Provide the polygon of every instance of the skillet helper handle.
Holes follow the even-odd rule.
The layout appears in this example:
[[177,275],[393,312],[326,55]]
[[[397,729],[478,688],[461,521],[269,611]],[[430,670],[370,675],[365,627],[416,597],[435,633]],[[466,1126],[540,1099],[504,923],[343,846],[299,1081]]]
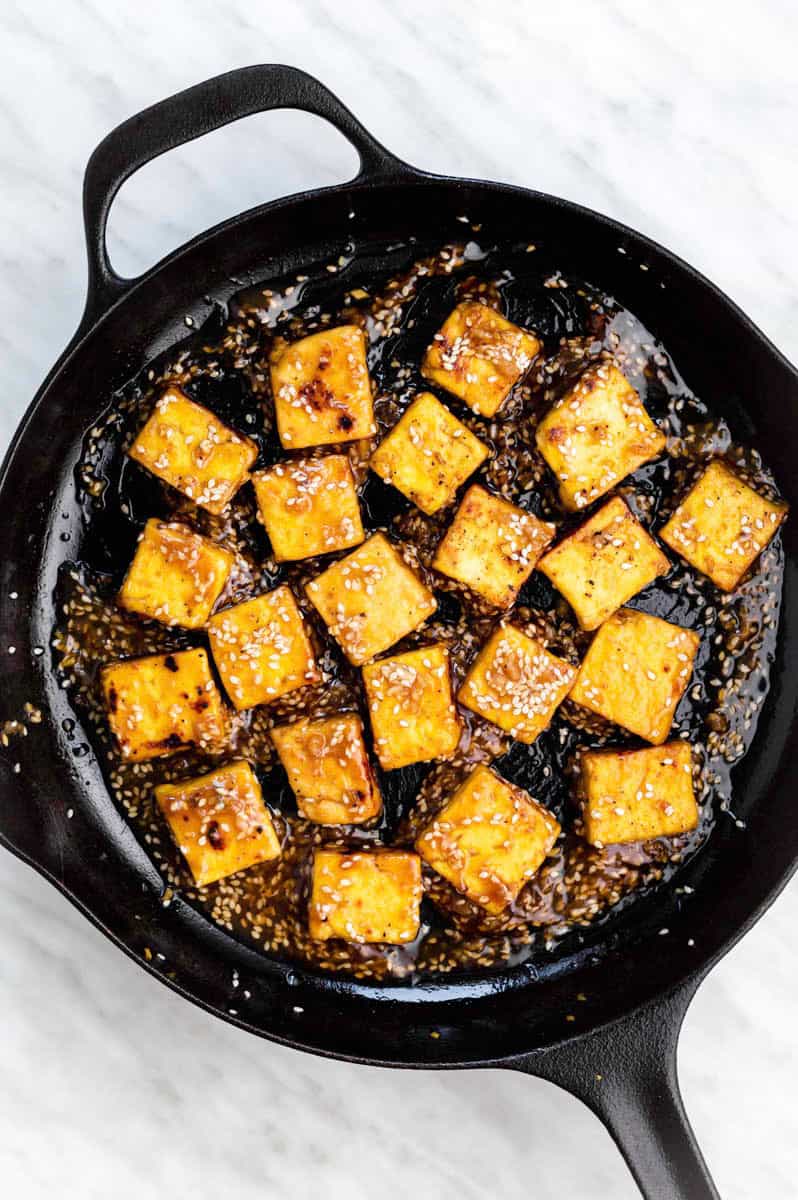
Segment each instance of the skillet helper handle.
[[643,1008],[622,1021],[518,1062],[515,1067],[552,1081],[581,1099],[602,1121],[615,1140],[646,1200],[720,1200],[687,1118],[678,1086],[676,1059],[679,1032],[695,986],[691,986]]
[[354,182],[367,183],[417,174],[414,169],[393,155],[375,139],[329,89],[313,77],[293,67],[275,64],[263,64],[238,69],[208,80],[161,101],[125,121],[105,137],[92,154],[84,176],[83,207],[88,259],[88,295],[80,331],[86,329],[135,282],[115,273],[107,253],[106,230],[110,207],[120,187],[134,172],[163,153],[249,115],[276,109],[297,109],[320,116],[341,132],[359,154],[360,168]]

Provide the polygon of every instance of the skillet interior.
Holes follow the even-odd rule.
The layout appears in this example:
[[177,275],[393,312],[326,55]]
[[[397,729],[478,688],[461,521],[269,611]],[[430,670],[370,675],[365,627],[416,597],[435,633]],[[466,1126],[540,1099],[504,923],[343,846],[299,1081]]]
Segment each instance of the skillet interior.
[[47,385],[20,435],[2,485],[7,511],[18,511],[18,497],[25,496],[25,513],[0,529],[3,577],[0,598],[0,635],[18,650],[7,662],[7,716],[22,716],[27,702],[43,710],[43,721],[4,753],[0,765],[7,782],[0,828],[9,843],[51,876],[129,951],[196,1000],[258,1032],[323,1052],[387,1062],[427,1064],[485,1061],[530,1050],[608,1021],[709,965],[784,881],[798,850],[789,774],[796,738],[792,725],[797,687],[796,537],[791,522],[784,528],[786,566],[782,628],[770,691],[755,744],[734,775],[736,807],[748,821],[745,830],[723,823],[681,878],[697,890],[688,899],[667,893],[637,903],[598,946],[557,957],[535,976],[522,967],[498,976],[408,986],[365,987],[272,963],[233,941],[178,901],[165,908],[160,901],[162,882],[110,800],[93,756],[74,757],[76,735],[61,726],[75,717],[51,673],[49,652],[30,658],[34,644],[46,647],[54,619],[52,596],[59,564],[79,555],[81,531],[72,477],[81,437],[116,388],[186,333],[185,314],[201,323],[214,299],[224,299],[250,282],[301,270],[308,261],[337,259],[346,239],[413,237],[439,242],[462,235],[459,213],[483,224],[483,240],[532,240],[568,269],[610,290],[665,342],[691,386],[763,452],[789,502],[796,504],[797,385],[794,372],[728,302],[691,272],[636,235],[575,207],[526,192],[489,185],[418,179],[408,183],[345,188],[267,207],[206,235],[145,278],[77,348]]

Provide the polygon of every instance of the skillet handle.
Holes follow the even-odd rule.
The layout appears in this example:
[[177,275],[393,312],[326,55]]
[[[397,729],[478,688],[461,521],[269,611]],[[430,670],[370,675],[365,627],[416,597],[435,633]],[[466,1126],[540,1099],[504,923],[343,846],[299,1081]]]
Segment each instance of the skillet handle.
[[254,113],[285,108],[299,109],[323,117],[344,135],[360,156],[360,169],[353,182],[363,183],[421,174],[385,149],[335,96],[315,78],[295,68],[276,64],[261,64],[235,70],[200,83],[151,106],[119,125],[97,146],[88,163],[84,179],[83,206],[88,259],[88,294],[79,333],[84,331],[135,282],[116,274],[107,254],[106,229],[111,204],[121,185],[138,169],[165,152]]
[[720,1200],[691,1128],[683,1106],[677,1078],[676,1053],[680,1028],[698,982],[693,981],[685,988],[638,1010],[626,1019],[512,1064],[515,1068],[550,1080],[581,1099],[602,1121],[615,1140],[646,1200]]

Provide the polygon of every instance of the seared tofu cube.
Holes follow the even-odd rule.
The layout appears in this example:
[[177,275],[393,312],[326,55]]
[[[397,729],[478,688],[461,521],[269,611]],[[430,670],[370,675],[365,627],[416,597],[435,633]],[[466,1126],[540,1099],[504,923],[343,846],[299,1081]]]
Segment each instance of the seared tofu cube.
[[208,632],[212,654],[226,691],[237,709],[242,710],[269,703],[290,692],[321,680],[307,632],[294,596],[285,584],[271,591],[218,612],[208,622]]
[[569,697],[572,701],[654,744],[662,744],[669,734],[676,708],[688,685],[700,639],[698,634],[648,614],[629,609],[621,609],[608,619],[597,632],[582,663]]
[[543,551],[553,538],[555,530],[553,525],[487,491],[478,484],[468,489],[447,532],[437,548],[432,564],[435,569],[467,586],[497,608],[506,608],[512,605],[521,587],[530,575]]
[[359,943],[405,944],[414,940],[419,932],[422,889],[420,859],[414,853],[399,851],[345,851],[330,849],[317,849],[314,856],[312,889],[309,911],[309,931],[312,938],[319,940],[338,938]]
[[257,454],[257,446],[248,438],[229,429],[210,411],[189,399],[180,389],[173,386],[167,389],[157,402],[152,414],[134,441],[129,453],[130,457],[189,498],[195,504],[215,514],[222,513],[245,480]]
[[453,500],[458,489],[489,455],[488,448],[431,393],[421,393],[411,404],[371,457],[370,466],[384,481],[392,485],[427,514],[433,514]]
[[543,345],[534,334],[517,327],[493,309],[482,303],[467,301],[458,305],[448,317],[426,351],[422,364],[422,374],[427,379],[455,395],[477,414],[492,417],[504,402],[513,387],[526,372]]
[[362,824],[379,815],[382,805],[381,796],[364,743],[362,722],[356,714],[349,713],[315,720],[305,719],[273,729],[271,736],[296,798],[299,811],[302,816],[319,824]]
[[458,692],[458,699],[462,705],[496,725],[521,743],[530,744],[548,727],[556,709],[568,693],[576,676],[576,669],[566,661],[548,652],[542,644],[511,625],[499,625],[479,653]]
[[113,663],[102,668],[101,679],[110,725],[124,758],[137,761],[170,755],[194,745],[205,750],[218,744],[225,730],[224,709],[220,694],[213,680],[205,649],[196,648]]
[[387,649],[423,623],[437,608],[433,594],[415,574],[384,535],[378,532],[351,554],[335,563],[306,586],[307,595],[353,665],[361,665]]
[[717,587],[725,591],[734,590],[748,569],[771,540],[786,517],[788,509],[785,503],[768,501],[748,486],[720,460],[713,460],[660,532],[661,538],[693,567],[710,578]]
[[271,542],[275,558],[278,562],[297,560],[351,548],[364,540],[359,502],[349,461],[345,455],[329,455],[321,458],[284,461],[267,470],[255,473],[252,477],[260,514]]
[[614,487],[620,481],[664,449],[666,438],[650,418],[637,393],[616,365],[606,362],[586,369],[575,384],[558,401],[539,425],[535,436],[539,450],[558,480],[560,500],[565,508],[575,511],[585,507]]
[[157,802],[169,825],[174,839],[186,862],[197,885],[202,887],[255,865],[274,860],[280,855],[281,848],[271,815],[264,804],[260,785],[250,765],[238,760],[199,777],[160,785],[154,789]]
[[388,770],[434,759],[450,759],[458,746],[461,729],[452,696],[448,648],[441,643],[378,661],[363,668],[363,674],[376,753],[382,767]]
[[135,554],[117,598],[120,607],[161,622],[166,625],[194,629],[204,626],[226,583],[235,561],[232,553],[181,524],[150,519],[147,523],[141,536]]
[[597,847],[650,840],[654,838],[674,836],[694,829],[698,822],[698,811],[693,788],[691,746],[682,739],[658,747],[632,751],[590,751],[582,753],[580,787],[583,804],[583,821],[586,840]]
[[597,628],[613,613],[658,576],[668,571],[670,564],[655,542],[633,515],[623,500],[617,497],[608,502],[596,513],[539,560],[538,566],[570,604],[582,628],[589,631]]
[[364,333],[357,325],[347,325],[322,331],[292,343],[278,345],[271,357],[270,370],[278,433],[283,447],[293,449],[348,442],[371,437],[376,431]]
[[524,790],[509,783],[491,769],[480,764],[467,778],[440,812],[417,839],[416,848],[424,860],[459,891],[494,915],[501,913],[513,903],[524,885],[537,871],[555,844],[560,832],[558,821]]

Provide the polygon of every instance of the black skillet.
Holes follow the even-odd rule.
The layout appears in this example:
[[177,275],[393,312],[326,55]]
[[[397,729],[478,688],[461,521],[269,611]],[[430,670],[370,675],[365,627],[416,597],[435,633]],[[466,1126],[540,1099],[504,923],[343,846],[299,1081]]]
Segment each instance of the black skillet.
[[[73,474],[82,436],[115,389],[186,334],[186,314],[200,324],[214,300],[225,300],[244,285],[337,258],[346,239],[361,245],[411,238],[439,243],[463,229],[454,222],[464,212],[495,238],[554,248],[562,265],[610,290],[666,344],[690,385],[759,447],[793,509],[798,508],[798,373],[719,290],[667,251],[624,226],[568,202],[522,188],[428,175],[394,157],[316,80],[290,67],[269,65],[240,69],[190,89],[128,120],[100,143],[87,168],[84,197],[89,273],[87,306],[77,333],[30,406],[7,454],[0,482],[0,649],[17,648],[5,661],[3,717],[25,719],[38,708],[43,718],[0,754],[2,844],[44,874],[122,949],[177,992],[225,1020],[286,1045],[357,1062],[423,1068],[501,1066],[545,1077],[578,1095],[608,1126],[648,1198],[717,1196],[684,1113],[676,1079],[676,1045],[684,1013],[702,977],[771,904],[798,862],[793,767],[798,736],[798,551],[795,521],[786,523],[784,608],[771,686],[754,746],[734,774],[735,802],[746,828],[723,822],[679,878],[695,890],[688,896],[666,889],[634,905],[601,941],[552,957],[549,967],[519,967],[476,978],[446,978],[417,985],[364,985],[275,962],[227,936],[179,898],[164,906],[162,880],[112,801],[65,692],[58,685],[48,648],[59,564],[78,557],[83,530]],[[321,115],[343,133],[360,155],[361,171],[349,184],[291,197],[245,213],[200,236],[136,280],[118,277],[106,257],[105,228],[110,205],[123,180],[157,155],[250,113],[292,107]]]

